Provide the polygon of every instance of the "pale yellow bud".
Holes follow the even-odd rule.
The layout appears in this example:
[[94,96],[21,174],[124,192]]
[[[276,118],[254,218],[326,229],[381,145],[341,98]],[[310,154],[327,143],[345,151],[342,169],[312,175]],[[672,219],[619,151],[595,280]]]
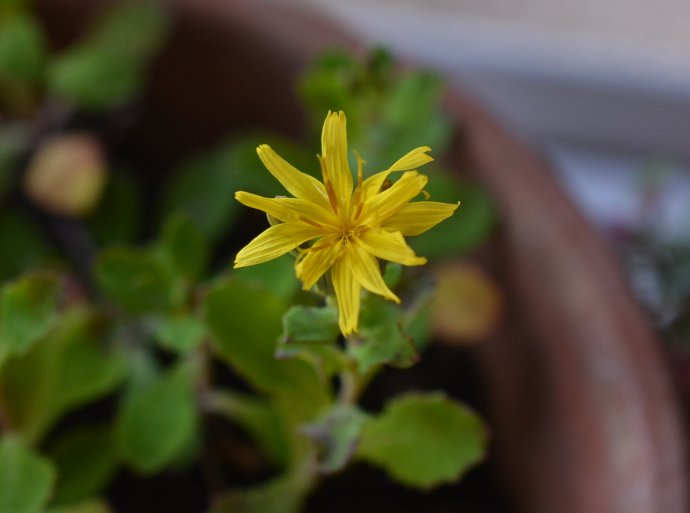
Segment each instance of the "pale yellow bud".
[[33,156],[24,179],[25,192],[30,199],[42,208],[56,214],[72,217],[81,217],[89,213],[98,203],[104,188],[107,176],[105,160],[100,142],[94,137],[85,133],[74,133],[54,136],[41,144]]

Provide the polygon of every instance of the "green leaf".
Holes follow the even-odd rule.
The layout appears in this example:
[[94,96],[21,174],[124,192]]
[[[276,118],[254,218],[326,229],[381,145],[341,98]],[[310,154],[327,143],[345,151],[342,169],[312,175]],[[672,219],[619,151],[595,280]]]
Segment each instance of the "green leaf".
[[348,339],[348,353],[357,361],[359,372],[364,374],[381,365],[388,364],[403,368],[411,366],[418,361],[418,355],[416,347],[412,339],[405,329],[405,321],[404,312],[400,307],[377,296],[371,295],[364,299],[362,303],[359,333]]
[[0,398],[12,425],[30,442],[38,441],[65,412],[110,393],[119,383],[123,375],[123,362],[119,354],[107,351],[99,345],[102,338],[102,328],[90,312],[75,308],[62,314],[59,323],[49,336],[35,344],[24,354],[8,360],[0,378]]
[[230,163],[224,153],[214,152],[195,157],[183,163],[173,174],[168,181],[163,198],[163,213],[165,217],[175,212],[184,212],[209,241],[217,241],[229,227],[240,212],[240,204],[232,198],[236,189],[233,169],[229,167]]
[[26,15],[14,15],[0,22],[0,90],[5,86],[37,84],[42,78],[46,61],[46,46],[40,26],[35,20]]
[[86,41],[87,45],[108,48],[127,56],[140,66],[145,65],[159,50],[165,41],[170,29],[170,19],[166,7],[154,1],[148,0],[125,0],[112,5],[102,16],[100,22],[95,25]]
[[182,366],[170,371],[152,386],[128,397],[119,414],[116,429],[116,440],[121,457],[138,471],[144,474],[156,473],[188,452],[190,445],[194,444],[198,428],[197,410],[194,397],[194,374],[191,368]]
[[47,451],[58,471],[56,489],[51,502],[54,505],[66,505],[85,500],[100,493],[104,489],[115,474],[117,467],[116,453],[112,433],[109,428],[101,426],[81,426],[60,437]]
[[19,438],[12,436],[5,436],[0,443],[0,513],[39,513],[48,500],[55,477],[55,472],[49,461],[34,452],[23,444]]
[[282,299],[288,300],[292,298],[300,287],[300,284],[295,275],[294,267],[295,261],[294,256],[288,254],[261,264],[233,270],[234,276],[247,283],[251,283],[266,290]]
[[171,304],[172,285],[170,277],[160,262],[150,253],[140,250],[120,248],[114,248],[103,251],[97,259],[94,270],[96,278],[104,293],[120,306],[133,313],[140,313],[165,310]]
[[167,31],[167,16],[161,7],[152,2],[140,2],[128,1],[118,3],[105,13],[101,20],[85,39],[53,61],[49,76],[49,84],[52,92],[82,108],[91,110],[109,108],[122,104],[138,93],[143,84],[145,67],[163,41]]
[[45,513],[112,513],[111,508],[104,502],[96,499],[92,499],[76,503],[63,506],[53,507],[49,508]]
[[156,329],[155,335],[156,339],[163,347],[183,354],[188,353],[196,348],[202,341],[206,335],[206,328],[204,324],[196,318],[187,316],[181,316],[177,317],[164,317],[160,322]]
[[171,216],[165,224],[161,243],[166,260],[175,274],[190,280],[198,278],[205,268],[209,259],[209,249],[207,241],[199,230],[186,215],[178,213]]
[[311,480],[304,475],[294,472],[277,478],[265,484],[242,490],[232,490],[225,493],[215,500],[209,513],[299,513],[302,509],[305,498],[311,488]]
[[282,319],[283,329],[283,339],[285,343],[334,343],[337,339],[340,333],[338,325],[338,312],[336,308],[332,307],[318,307],[292,306],[284,315]]
[[214,338],[216,347],[222,358],[229,362],[247,381],[261,391],[269,393],[291,402],[294,414],[303,419],[310,419],[328,400],[328,392],[320,382],[315,372],[306,363],[294,360],[280,361],[274,358],[276,341],[281,332],[281,317],[288,307],[286,303],[270,293],[232,277],[218,281],[207,296],[205,304],[205,318]]
[[55,325],[57,318],[56,310],[59,288],[57,277],[49,274],[30,274],[4,285],[0,294],[0,361],[12,354],[22,354],[46,334]]
[[225,390],[214,392],[207,397],[208,406],[211,411],[222,415],[235,423],[250,435],[268,458],[277,465],[282,466],[287,464],[289,455],[284,423],[274,405],[267,399]]
[[59,97],[87,110],[95,110],[111,108],[123,104],[139,91],[143,83],[142,71],[132,65],[128,57],[108,48],[94,47],[80,47],[70,51],[54,60],[49,73],[49,86],[53,93]]
[[426,188],[432,201],[436,201],[454,203],[461,200],[460,208],[450,217],[423,234],[408,239],[409,244],[418,254],[431,259],[453,256],[471,251],[485,243],[491,234],[496,224],[497,214],[493,203],[487,193],[477,186],[461,181],[446,173],[434,173],[429,175],[429,182]]
[[292,306],[283,316],[283,334],[275,354],[277,358],[299,358],[309,363],[314,367],[322,382],[327,383],[329,378],[344,368],[347,363],[347,358],[340,348],[335,344],[340,334],[337,309],[330,307],[318,307]]
[[315,443],[318,450],[318,467],[320,472],[327,473],[332,473],[342,470],[352,459],[360,439],[361,432],[368,419],[366,414],[354,406],[348,405],[337,405],[322,418],[318,422],[305,425],[302,430]]
[[449,398],[442,393],[420,394],[413,393],[398,397],[388,403],[383,413],[368,423],[363,432],[358,452],[359,458],[384,468],[396,480],[408,486],[426,489],[458,480],[462,474],[484,458],[487,436],[484,427],[478,416],[465,407]]

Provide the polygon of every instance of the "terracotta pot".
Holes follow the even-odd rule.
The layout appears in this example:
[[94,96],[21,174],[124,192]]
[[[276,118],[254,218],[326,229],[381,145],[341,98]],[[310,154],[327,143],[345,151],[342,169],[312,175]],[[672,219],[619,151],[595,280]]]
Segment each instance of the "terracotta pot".
[[[533,513],[684,513],[688,509],[685,443],[680,427],[679,414],[658,342],[645,316],[634,301],[616,263],[604,244],[560,191],[546,165],[463,94],[454,90],[448,96],[448,111],[463,128],[450,155],[457,168],[467,170],[493,193],[501,209],[503,220],[495,269],[507,293],[508,313],[498,334],[477,350],[477,362],[485,376],[494,442],[492,457],[500,464],[519,509]],[[210,142],[239,127],[263,126],[295,135],[304,126],[291,86],[296,75],[317,51],[334,44],[356,47],[352,39],[328,22],[293,9],[248,1],[178,0],[179,16],[174,38],[156,67],[153,82],[144,103],[144,120],[130,136],[141,155],[163,169],[179,153]],[[68,40],[88,16],[91,3],[84,0],[43,1],[39,7],[58,42]]]

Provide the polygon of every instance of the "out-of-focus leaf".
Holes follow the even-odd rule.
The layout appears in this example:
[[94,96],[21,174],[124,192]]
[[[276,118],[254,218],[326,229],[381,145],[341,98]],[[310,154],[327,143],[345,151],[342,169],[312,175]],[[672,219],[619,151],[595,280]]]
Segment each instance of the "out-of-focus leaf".
[[458,180],[450,175],[441,173],[434,173],[429,176],[429,182],[426,189],[430,196],[430,200],[435,201],[454,203],[461,200],[461,205],[453,215],[428,231],[420,235],[408,239],[409,244],[418,254],[431,259],[453,256],[471,251],[486,242],[496,224],[497,214],[493,203],[487,193],[478,187]]
[[242,490],[233,490],[225,493],[215,500],[209,513],[297,513],[301,510],[303,502],[311,487],[311,480],[298,472],[294,472],[277,478],[265,484]]
[[115,474],[117,466],[116,453],[111,429],[101,426],[82,426],[67,433],[57,440],[48,450],[48,454],[57,468],[57,481],[51,504],[58,506],[67,506],[90,498],[100,493],[105,487]]
[[137,236],[143,212],[143,200],[142,193],[136,181],[128,174],[116,170],[111,175],[99,204],[88,220],[91,232],[100,246],[134,243]]
[[61,56],[54,61],[50,69],[49,82],[52,93],[86,110],[94,110],[114,107],[124,103],[139,90],[143,82],[142,72],[138,68],[133,66],[128,56],[107,48],[95,47],[79,47]]
[[332,473],[343,469],[349,462],[354,455],[363,429],[368,419],[366,414],[354,406],[348,405],[337,405],[318,421],[304,426],[302,430],[316,445],[319,451],[318,458],[319,470],[324,473]]
[[221,414],[241,427],[252,437],[270,460],[277,465],[282,466],[288,462],[289,452],[284,423],[275,407],[267,399],[229,391],[218,391],[208,396],[209,407],[213,412]]
[[125,0],[112,5],[102,16],[99,23],[95,25],[86,41],[87,45],[112,49],[134,60],[136,64],[142,65],[147,63],[158,51],[164,42],[169,32],[170,26],[169,14],[165,6],[150,0]]
[[112,513],[111,508],[103,501],[95,499],[91,499],[76,503],[62,506],[50,507],[45,513]]
[[416,71],[399,72],[391,65],[389,56],[385,51],[376,50],[366,63],[340,51],[324,53],[302,77],[299,84],[299,91],[304,102],[310,111],[314,132],[320,132],[321,125],[328,110],[344,110],[348,117],[348,140],[350,147],[356,149],[367,163],[364,170],[366,176],[386,168],[412,149],[428,144],[438,154],[444,150],[452,132],[452,126],[441,110],[442,82],[432,73]]
[[206,334],[206,328],[204,324],[196,318],[189,316],[167,316],[161,319],[155,333],[156,339],[163,347],[183,354],[191,351],[201,343]]
[[99,255],[95,267],[95,275],[100,286],[110,299],[129,311],[135,313],[164,310],[171,304],[172,286],[171,278],[162,265],[153,255],[146,251],[121,248],[106,249]]
[[377,296],[369,296],[362,303],[359,334],[349,338],[348,353],[357,361],[359,372],[363,374],[378,366],[386,364],[404,368],[412,365],[418,361],[418,354],[414,342],[404,328],[404,312],[400,307]]
[[0,280],[11,278],[29,269],[35,269],[55,258],[51,249],[41,237],[37,229],[26,216],[16,210],[2,210],[0,214],[0,240],[11,241],[13,243],[0,245]]
[[234,172],[229,166],[229,161],[223,153],[213,153],[193,158],[183,164],[172,176],[169,181],[163,197],[163,213],[165,217],[175,212],[184,212],[210,241],[217,241],[233,222],[240,210],[240,205],[234,199],[235,185]]
[[181,366],[170,371],[159,381],[148,388],[130,395],[125,402],[119,414],[116,430],[116,440],[120,456],[142,474],[152,474],[174,462],[194,445],[198,427],[197,409],[194,399],[194,372],[190,367]]
[[186,215],[180,214],[174,214],[169,218],[164,227],[161,241],[164,258],[175,274],[189,280],[194,280],[200,276],[207,264],[209,257],[209,250],[207,241],[198,229]]
[[122,104],[138,93],[144,82],[145,67],[163,42],[168,30],[168,17],[163,7],[155,2],[145,1],[127,1],[116,3],[106,12],[88,36],[76,46],[69,49],[53,61],[49,77],[49,85],[53,93],[87,110],[109,108]]
[[259,390],[276,396],[290,402],[294,414],[304,420],[308,420],[328,402],[328,392],[308,364],[297,360],[279,361],[274,356],[276,342],[281,332],[281,318],[287,307],[286,303],[270,293],[231,277],[218,281],[207,296],[205,304],[205,318],[215,341],[215,345],[222,358],[229,362],[245,379]]
[[24,86],[35,84],[42,79],[46,58],[46,48],[44,38],[40,27],[34,19],[25,14],[17,14],[0,21],[0,91],[5,87],[10,85],[14,87],[20,85]]
[[123,361],[117,353],[110,352],[99,345],[102,329],[90,313],[79,309],[66,311],[60,318],[59,323],[49,336],[36,343],[24,354],[7,361],[0,377],[0,389],[1,399],[11,423],[25,439],[33,442],[38,441],[61,415],[74,408],[108,394],[118,385],[123,375]]
[[5,435],[0,442],[0,513],[39,513],[48,500],[55,478],[55,472],[50,462],[30,449],[17,436]]
[[296,277],[294,268],[295,258],[291,255],[283,255],[283,256],[261,264],[237,269],[233,271],[234,275],[244,282],[254,284],[267,290],[284,300],[288,300],[293,297],[299,288],[300,284]]
[[369,422],[364,429],[358,451],[358,456],[366,461],[382,467],[397,481],[409,486],[426,489],[459,479],[461,475],[484,457],[487,436],[482,422],[474,413],[441,393],[413,394],[398,397],[389,402],[383,413]]
[[286,343],[334,343],[337,339],[339,335],[338,320],[338,313],[336,308],[332,307],[316,307],[292,306],[284,315],[282,319],[283,329],[283,338]]
[[56,276],[44,273],[26,275],[4,286],[0,293],[0,362],[10,355],[23,353],[46,334],[56,324],[57,318],[56,310],[59,288],[59,283]]

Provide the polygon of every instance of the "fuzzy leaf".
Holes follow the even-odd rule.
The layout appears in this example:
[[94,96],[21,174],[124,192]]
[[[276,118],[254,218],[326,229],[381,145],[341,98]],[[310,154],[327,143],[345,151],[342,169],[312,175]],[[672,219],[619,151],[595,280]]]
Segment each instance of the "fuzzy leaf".
[[396,480],[406,485],[424,489],[455,481],[472,466],[479,462],[484,457],[487,434],[478,416],[463,406],[441,393],[428,394],[407,394],[390,401],[382,414],[370,421],[364,429],[358,453],[361,459],[382,467]]
[[171,370],[153,385],[128,397],[119,414],[116,429],[116,441],[121,457],[142,474],[151,474],[157,472],[187,452],[197,433],[198,422],[196,405],[194,399],[194,382],[192,370],[186,366]]
[[59,283],[55,276],[47,274],[29,274],[5,285],[0,295],[0,360],[9,355],[23,353],[41,338],[45,336],[58,319],[56,310],[59,288]]
[[101,329],[90,312],[74,309],[64,313],[55,329],[49,336],[32,346],[25,354],[12,358],[7,362],[0,378],[0,397],[12,424],[28,441],[37,441],[65,412],[111,392],[120,382],[123,375],[123,360],[117,353],[109,352],[99,344],[102,339]]
[[166,260],[175,274],[190,280],[197,279],[206,266],[209,258],[209,249],[207,241],[199,230],[186,215],[178,213],[171,216],[163,227],[162,246]]
[[27,448],[18,437],[6,436],[0,442],[0,513],[39,513],[48,500],[55,477],[55,472],[49,461]]
[[39,82],[42,77],[46,60],[46,50],[44,38],[39,24],[33,19],[25,15],[15,15],[0,21],[0,92],[2,87],[33,84]]
[[242,490],[232,490],[221,495],[213,504],[209,513],[298,513],[301,509],[302,504],[309,489],[310,484],[308,480],[297,474],[281,476],[265,484]]
[[124,1],[114,4],[94,26],[91,33],[76,46],[69,49],[54,61],[49,76],[49,85],[54,93],[82,108],[90,110],[111,108],[122,104],[138,93],[144,82],[144,69],[163,41],[167,33],[168,20],[164,9],[153,2]]
[[96,499],[92,499],[62,506],[50,507],[45,513],[112,513],[111,508],[104,502]]
[[316,307],[292,306],[284,315],[282,319],[283,327],[283,338],[286,344],[295,343],[334,343],[337,339],[339,335],[338,320],[338,313],[336,308],[330,307]]
[[171,280],[160,262],[149,253],[139,250],[120,248],[107,249],[99,255],[95,268],[95,274],[98,282],[104,291],[112,300],[132,313],[140,313],[164,310],[171,304]]
[[306,363],[294,360],[280,361],[274,357],[276,342],[281,332],[281,317],[288,307],[286,303],[269,292],[243,282],[235,278],[220,280],[207,295],[205,306],[205,318],[215,341],[215,345],[222,358],[229,362],[247,381],[261,391],[275,395],[291,402],[295,415],[308,420],[328,401],[328,394],[314,371]]
[[156,339],[163,347],[183,354],[191,351],[201,343],[206,334],[206,328],[204,324],[196,318],[187,316],[182,316],[178,317],[166,317],[162,319],[155,332]]

